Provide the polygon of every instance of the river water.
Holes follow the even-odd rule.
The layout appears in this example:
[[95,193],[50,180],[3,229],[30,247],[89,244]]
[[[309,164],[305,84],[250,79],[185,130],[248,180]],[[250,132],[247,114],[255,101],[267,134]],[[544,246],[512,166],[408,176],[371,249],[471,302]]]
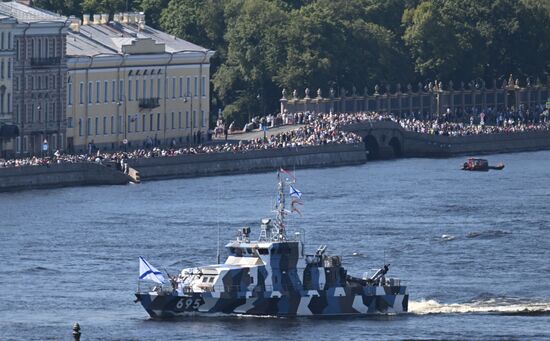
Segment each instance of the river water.
[[294,216],[289,225],[302,227],[306,230],[307,249],[312,252],[321,244],[328,244],[330,252],[343,256],[345,265],[354,276],[389,262],[391,275],[408,281],[410,296],[410,314],[386,317],[323,319],[299,318],[209,317],[167,322],[151,321],[140,305],[133,302],[138,273],[138,256],[143,256],[156,266],[175,273],[183,267],[214,263],[218,227],[223,241],[233,238],[238,227],[248,225],[258,234],[260,218],[270,216],[275,193],[276,174],[272,173],[148,182],[137,185],[55,189],[0,194],[2,212],[0,231],[0,340],[71,340],[71,325],[78,320],[82,328],[82,340],[108,339],[125,340],[251,339],[256,340],[291,339],[484,339],[550,339],[550,151],[486,156],[492,163],[505,162],[505,170],[478,173],[458,171],[464,157],[444,159],[407,159],[373,162],[358,166],[296,171],[297,186],[303,193],[302,217]]

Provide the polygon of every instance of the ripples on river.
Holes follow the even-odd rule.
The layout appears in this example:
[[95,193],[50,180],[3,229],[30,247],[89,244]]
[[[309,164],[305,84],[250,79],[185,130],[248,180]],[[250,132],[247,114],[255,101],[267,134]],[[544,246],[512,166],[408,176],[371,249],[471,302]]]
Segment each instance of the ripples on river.
[[464,157],[445,159],[409,159],[375,162],[360,166],[296,171],[297,186],[303,193],[302,217],[295,216],[289,223],[305,228],[308,249],[313,252],[319,244],[327,243],[330,252],[344,256],[344,265],[356,275],[387,262],[392,263],[390,273],[407,281],[411,297],[410,314],[399,316],[340,319],[267,319],[246,317],[198,318],[176,322],[152,322],[140,305],[133,303],[138,267],[137,256],[142,255],[159,267],[175,273],[182,267],[215,262],[217,231],[221,227],[223,241],[232,238],[238,226],[250,225],[257,234],[260,217],[271,216],[276,178],[274,173],[149,182],[138,185],[57,189],[0,194],[2,212],[0,232],[0,254],[2,261],[0,280],[0,339],[69,340],[72,323],[78,321],[82,327],[83,339],[154,339],[181,340],[210,338],[267,340],[280,339],[455,339],[550,339],[550,151],[486,156],[491,163],[505,162],[505,170],[476,173],[458,171]]

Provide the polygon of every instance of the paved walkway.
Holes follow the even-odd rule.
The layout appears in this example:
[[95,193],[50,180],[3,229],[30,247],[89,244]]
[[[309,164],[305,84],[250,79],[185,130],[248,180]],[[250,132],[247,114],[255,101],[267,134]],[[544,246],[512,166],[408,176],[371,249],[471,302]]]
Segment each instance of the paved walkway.
[[[263,138],[264,132],[258,129],[254,130],[255,131],[244,133],[234,133],[228,135],[228,141],[232,142],[236,141],[247,140],[253,140],[259,138]],[[276,134],[291,131],[299,128],[305,125],[285,125],[283,126],[279,126],[274,128],[270,128],[266,133],[267,138],[268,136]],[[212,139],[214,141],[221,141],[225,140],[223,135],[217,138],[213,136]]]

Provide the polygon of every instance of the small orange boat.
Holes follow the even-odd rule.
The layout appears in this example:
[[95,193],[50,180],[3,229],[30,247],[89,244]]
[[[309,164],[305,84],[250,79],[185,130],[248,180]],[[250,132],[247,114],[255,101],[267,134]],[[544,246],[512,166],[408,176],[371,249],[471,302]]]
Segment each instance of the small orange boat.
[[501,170],[504,168],[504,164],[500,163],[495,166],[491,166],[489,165],[487,160],[486,159],[474,158],[469,158],[462,166],[461,170],[476,171],[489,171],[490,169],[497,170]]

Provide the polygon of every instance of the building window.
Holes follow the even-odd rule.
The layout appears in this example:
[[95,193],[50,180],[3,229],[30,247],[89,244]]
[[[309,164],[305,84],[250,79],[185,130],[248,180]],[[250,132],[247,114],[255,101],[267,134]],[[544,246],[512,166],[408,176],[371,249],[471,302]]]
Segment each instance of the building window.
[[89,137],[92,133],[92,122],[91,118],[88,118],[87,121],[87,127],[86,132],[87,130],[87,134]]
[[100,101],[100,81],[96,81],[96,103],[99,103]]
[[29,145],[28,140],[28,136],[24,136],[23,139],[23,152],[26,153],[28,152],[28,147]]
[[150,96],[148,97],[153,98],[154,94],[154,80],[152,79],[150,79],[150,88],[149,90]]
[[190,126],[190,122],[189,111],[186,111],[186,128],[189,128]]
[[157,115],[157,130],[160,130],[161,114],[159,112]]
[[67,128],[73,128],[73,117],[68,117],[67,120]]
[[201,117],[202,127],[206,127],[206,116],[203,110],[201,110]]
[[171,114],[171,129],[175,129],[175,115],[173,111]]
[[180,77],[179,80],[179,97],[182,98],[183,96],[183,77]]
[[203,76],[201,80],[201,95],[202,97],[206,97],[206,78]]
[[79,119],[78,124],[79,136],[83,136],[83,126],[82,126],[83,124],[82,119]]
[[139,100],[139,81],[137,78],[135,81],[135,99],[138,100]]
[[114,134],[115,132],[115,117],[113,116],[111,116],[110,125],[111,129],[109,130],[111,130],[111,134]]
[[125,93],[124,90],[124,82],[125,81],[121,80],[119,82],[119,101],[124,101],[124,97],[123,94]]
[[147,98],[147,80],[145,79],[143,79],[143,97],[144,99]]
[[180,111],[178,114],[178,128],[181,129],[182,127],[182,114]]
[[108,101],[108,86],[109,82],[108,81],[104,81],[104,103],[107,103]]
[[0,63],[0,78],[3,79],[4,79],[4,59],[2,59]]
[[194,77],[194,94],[195,98],[197,96],[198,84],[198,78],[196,77]]
[[132,129],[131,122],[132,124],[132,119],[131,115],[127,115],[127,132],[129,133],[133,132],[132,131],[131,127]]
[[176,79],[174,76],[172,79],[172,98],[175,98],[176,88]]
[[187,77],[186,80],[186,93],[189,98],[191,95],[190,81],[190,77]]
[[92,86],[92,82],[88,82],[88,104],[91,104],[92,102],[92,96],[93,98],[92,90],[93,92]]
[[159,77],[157,80],[157,97],[160,98],[161,98],[160,93],[161,95],[161,80]]
[[197,126],[197,114],[196,110],[193,110],[192,122],[193,128],[196,128]]
[[12,58],[8,59],[7,67],[7,71],[8,79],[11,79],[12,75],[12,70],[11,66],[12,67],[11,59]]
[[132,80],[128,80],[128,100],[131,101],[132,101]]
[[111,98],[112,102],[116,102],[116,81],[114,80],[112,80],[112,86],[111,93],[112,91],[111,96],[112,96]]
[[107,135],[107,116],[103,116],[103,135]]
[[144,113],[142,116],[142,132],[145,132],[146,130],[146,116]]
[[17,40],[15,41],[15,45],[16,59],[19,60],[20,58],[19,42],[18,40]]
[[82,106],[83,102],[83,94],[84,90],[83,86],[83,82],[80,82],[79,93],[79,102]]
[[151,112],[150,117],[150,127],[149,125],[150,131],[153,131],[153,115]]
[[136,113],[133,118],[132,120],[134,123],[135,132],[139,132],[139,115]]
[[96,136],[99,135],[99,117],[96,117],[95,120],[95,134]]
[[68,95],[67,101],[68,99],[68,105],[72,105],[72,82],[70,82],[70,77],[69,80],[68,87],[67,91]]
[[8,45],[8,49],[11,49],[12,41],[11,37],[12,38],[11,32],[8,32],[8,42],[7,40]]

